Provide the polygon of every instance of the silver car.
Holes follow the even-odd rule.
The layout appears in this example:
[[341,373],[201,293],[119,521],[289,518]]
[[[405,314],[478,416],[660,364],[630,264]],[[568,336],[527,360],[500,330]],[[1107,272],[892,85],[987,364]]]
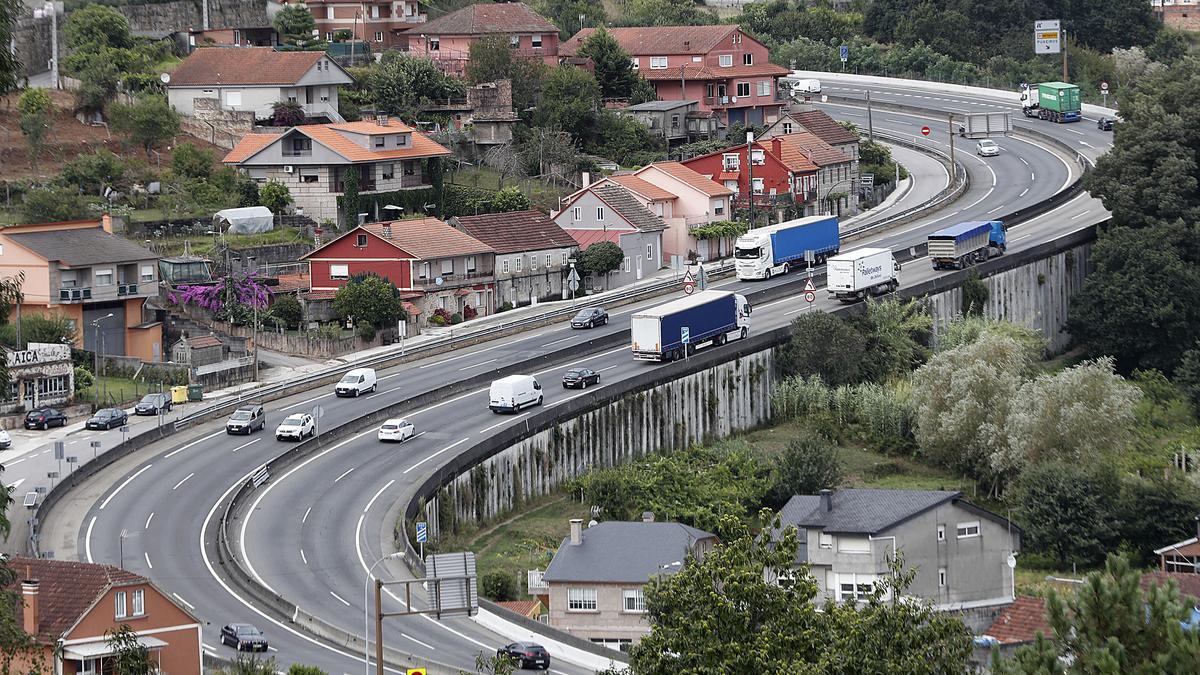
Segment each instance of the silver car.
[[1000,148],[994,141],[987,139],[983,139],[978,142],[977,147],[977,154],[984,157],[995,156],[999,156]]

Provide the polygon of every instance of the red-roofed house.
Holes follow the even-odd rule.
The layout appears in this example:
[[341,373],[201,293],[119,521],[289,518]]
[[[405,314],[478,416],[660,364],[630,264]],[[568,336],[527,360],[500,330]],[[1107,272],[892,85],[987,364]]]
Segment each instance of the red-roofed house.
[[1033,642],[1039,633],[1048,638],[1054,634],[1046,619],[1046,607],[1044,598],[1028,596],[1016,597],[1014,602],[1003,609],[984,634],[995,638],[1002,645],[1019,645]]
[[817,207],[825,213],[835,213],[840,216],[855,215],[858,211],[858,194],[859,190],[858,161],[829,145],[814,134],[806,132],[797,132],[790,134],[777,136],[768,140],[772,151],[787,162],[809,162],[817,166]]
[[407,51],[433,60],[446,71],[460,76],[464,74],[471,45],[486,36],[497,35],[507,37],[512,48],[521,56],[538,59],[549,65],[557,64],[559,51],[559,30],[557,26],[525,4],[520,2],[506,3],[473,4],[433,20],[410,32]]
[[748,195],[753,192],[755,207],[767,207],[794,204],[797,209],[797,217],[816,214],[818,166],[803,153],[795,151],[795,146],[790,144],[786,146],[776,138],[766,142],[755,142],[753,148],[753,167],[748,161],[747,145],[741,144],[682,161],[683,166],[734,191],[733,199],[738,208],[745,208],[748,202]]
[[426,16],[418,0],[392,0],[388,1],[370,0],[307,0],[305,4],[311,12],[318,31],[325,41],[333,41],[336,33],[342,31],[350,32],[357,39],[372,42],[375,51],[390,49],[404,50],[408,47],[410,33],[426,21]]
[[467,308],[479,315],[490,314],[495,306],[494,250],[486,244],[436,218],[426,217],[368,224],[354,228],[302,257],[309,262],[312,288],[308,299],[314,300],[332,296],[350,277],[365,273],[374,273],[389,280],[400,292],[403,299],[412,303],[419,310],[409,321],[425,324],[438,308],[453,314],[467,312]]
[[491,247],[495,252],[496,302],[501,305],[508,303],[514,306],[529,304],[535,300],[566,299],[564,280],[569,270],[568,262],[577,247],[575,240],[546,215],[536,211],[520,211],[503,213],[453,217],[449,220],[449,224]]
[[114,650],[108,644],[106,633],[127,625],[136,634],[138,642],[149,649],[151,660],[159,672],[174,675],[201,675],[201,625],[198,619],[143,577],[112,566],[41,558],[12,557],[7,563],[20,579],[7,590],[20,593],[22,604],[17,610],[21,628],[34,639],[35,649],[32,653],[18,653],[8,667],[13,672],[34,672],[34,663],[38,671],[66,675],[93,675],[112,671]]
[[[786,103],[778,93],[778,78],[789,73],[787,69],[770,63],[767,47],[742,31],[738,25],[668,26],[612,28],[607,29],[633,58],[634,67],[653,85],[660,100],[697,100],[702,111],[716,110],[728,125],[737,122],[749,125],[770,124],[777,119]],[[584,41],[597,29],[587,27],[562,45],[559,51],[564,56],[575,57]]]
[[587,186],[566,199],[563,210],[550,214],[554,221],[577,241],[582,251],[593,244],[605,241],[616,243],[623,250],[625,257],[620,268],[612,272],[601,282],[605,288],[614,288],[655,273],[664,266],[663,234],[666,227],[664,220],[646,207],[644,201],[618,182],[606,180]]
[[288,187],[297,207],[314,220],[339,220],[341,216],[337,198],[344,193],[344,178],[351,169],[358,171],[358,193],[364,195],[431,187],[427,164],[451,153],[424,134],[396,120],[381,119],[377,121],[298,126],[279,134],[247,134],[224,158],[224,163],[242,169],[258,182],[277,181]]

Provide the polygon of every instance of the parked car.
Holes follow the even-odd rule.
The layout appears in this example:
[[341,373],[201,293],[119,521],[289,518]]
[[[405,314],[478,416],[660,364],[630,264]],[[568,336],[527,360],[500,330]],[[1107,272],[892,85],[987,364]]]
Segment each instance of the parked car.
[[7,449],[11,447],[12,443],[12,439],[7,430],[0,429],[0,449]]
[[255,626],[245,623],[232,623],[221,627],[221,644],[232,646],[238,651],[267,651],[269,645],[262,632]]
[[43,408],[28,411],[24,419],[24,429],[47,429],[52,426],[65,426],[67,419],[65,415],[57,409],[53,408]]
[[261,405],[254,404],[242,406],[235,410],[227,421],[226,428],[227,434],[250,434],[256,429],[265,429],[265,408]]
[[339,397],[348,396],[356,397],[362,394],[376,391],[377,383],[377,378],[375,370],[370,368],[356,368],[347,372],[335,387],[335,395]]
[[378,439],[381,441],[393,441],[402,442],[415,436],[415,428],[413,424],[406,420],[398,418],[393,418],[385,421],[378,430]]
[[598,385],[600,382],[600,375],[592,369],[586,368],[575,368],[567,371],[562,378],[562,384],[564,388],[586,388],[589,384]]
[[172,407],[172,403],[170,395],[165,393],[151,393],[144,396],[134,408],[135,415],[144,416],[151,416],[165,413],[170,411]]
[[593,328],[597,326],[607,325],[609,318],[607,312],[602,308],[585,308],[577,313],[571,320],[571,328]]
[[312,415],[308,414],[296,414],[285,418],[276,429],[275,434],[277,440],[292,439],[298,441],[315,434],[315,421]]
[[86,429],[103,430],[108,430],[125,425],[128,420],[128,415],[124,410],[117,408],[104,408],[99,410],[90,418],[86,421],[85,425]]
[[999,156],[1000,148],[994,141],[987,139],[983,139],[978,142],[977,147],[977,154],[981,156]]
[[497,657],[508,656],[516,660],[522,668],[539,668],[548,670],[550,666],[550,657],[547,651],[538,644],[526,642],[517,642],[508,644],[497,651]]

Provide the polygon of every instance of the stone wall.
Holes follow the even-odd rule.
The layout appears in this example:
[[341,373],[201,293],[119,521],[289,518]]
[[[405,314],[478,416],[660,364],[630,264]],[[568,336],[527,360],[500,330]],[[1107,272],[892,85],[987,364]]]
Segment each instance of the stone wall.
[[[179,0],[175,2],[123,6],[118,8],[128,19],[132,30],[136,32],[159,33],[166,34],[191,28],[199,29],[203,27],[203,0]],[[208,0],[209,28],[265,27],[270,25],[267,15],[267,0]]]
[[[12,47],[19,62],[18,79],[49,71],[52,52],[51,29],[52,22],[50,18],[33,19],[31,9],[28,15],[19,16],[14,30]],[[58,24],[58,36],[60,65],[66,54],[65,18],[60,16]]]
[[193,116],[184,116],[181,120],[181,128],[183,132],[226,149],[232,149],[243,136],[256,131],[254,113],[249,111],[229,111],[221,109],[219,100],[215,98],[195,98],[193,102]]

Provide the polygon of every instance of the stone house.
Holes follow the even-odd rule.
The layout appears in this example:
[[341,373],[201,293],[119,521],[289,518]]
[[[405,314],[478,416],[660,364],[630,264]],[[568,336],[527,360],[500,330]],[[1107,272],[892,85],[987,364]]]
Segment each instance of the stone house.
[[185,364],[191,367],[196,367],[218,363],[224,359],[224,350],[223,343],[214,335],[202,335],[200,336],[184,336],[173,345],[171,351],[171,360],[176,363]]
[[559,50],[559,28],[524,3],[518,2],[472,4],[425,23],[418,31],[409,31],[408,50],[412,54],[431,59],[446,71],[461,77],[465,74],[471,45],[487,36],[505,36],[516,55],[540,60],[547,65],[557,65]]
[[546,215],[535,210],[503,213],[453,217],[449,224],[490,246],[495,252],[496,302],[501,305],[508,303],[514,306],[526,305],[538,300],[563,299],[567,297],[564,282],[569,269],[568,262],[577,247],[575,240]]

